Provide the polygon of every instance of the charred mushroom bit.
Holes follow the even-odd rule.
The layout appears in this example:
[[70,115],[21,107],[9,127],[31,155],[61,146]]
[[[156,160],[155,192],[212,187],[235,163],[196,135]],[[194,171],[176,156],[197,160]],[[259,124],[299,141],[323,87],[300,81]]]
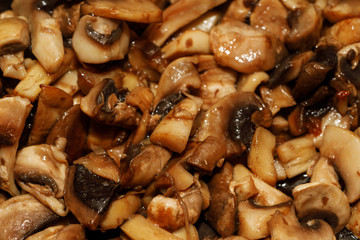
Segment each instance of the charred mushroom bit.
[[86,239],[137,240],[350,240],[360,239],[360,0],[31,0],[0,0],[0,240]]

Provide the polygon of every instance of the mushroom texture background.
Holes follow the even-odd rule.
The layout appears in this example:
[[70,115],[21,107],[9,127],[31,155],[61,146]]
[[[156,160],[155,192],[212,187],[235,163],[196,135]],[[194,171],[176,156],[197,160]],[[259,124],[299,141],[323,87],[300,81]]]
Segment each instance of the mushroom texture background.
[[360,238],[360,90],[360,2],[355,0],[58,0],[0,0],[0,239],[90,239],[230,240],[323,239],[352,240]]

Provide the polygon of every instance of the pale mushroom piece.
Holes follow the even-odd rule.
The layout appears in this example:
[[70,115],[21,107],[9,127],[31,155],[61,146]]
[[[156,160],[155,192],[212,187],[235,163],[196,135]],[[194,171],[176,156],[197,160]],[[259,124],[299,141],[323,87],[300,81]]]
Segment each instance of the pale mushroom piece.
[[199,30],[191,30],[189,31],[185,31],[183,34],[166,44],[162,49],[165,58],[172,59],[189,55],[202,54],[210,54],[210,49],[209,34],[203,31]]
[[0,19],[15,17],[16,17],[16,16],[13,10],[6,10],[0,13]]
[[153,1],[147,0],[125,0],[120,1],[114,0],[88,0],[83,4],[82,4],[80,9],[82,15],[88,14],[102,17],[123,20],[131,22],[145,23],[160,22],[162,19],[162,13],[161,9],[154,4]]
[[178,33],[180,36],[183,32],[191,30],[198,30],[209,33],[212,28],[217,24],[219,23],[222,17],[222,13],[216,10],[210,10],[198,18],[181,28]]
[[29,47],[30,43],[29,29],[28,22],[21,18],[17,17],[8,18],[0,19],[0,35],[2,36],[0,40],[0,55],[13,54],[24,50]]
[[292,240],[306,239],[311,240],[335,240],[336,238],[331,227],[323,220],[315,220],[309,223],[301,224],[296,217],[294,207],[292,210],[286,214],[280,212],[276,212],[268,223],[268,225],[271,237],[271,240],[285,240],[283,239]]
[[339,182],[339,178],[333,165],[331,164],[330,160],[324,157],[320,157],[320,159],[316,162],[315,166],[311,170],[311,174],[307,174],[311,176],[310,181],[311,183],[314,182],[326,183],[331,184],[341,189],[341,186]]
[[179,161],[171,166],[172,163],[171,163],[167,166],[170,166],[166,171],[171,177],[173,181],[174,186],[178,191],[182,191],[187,189],[192,185],[194,184],[195,180],[194,176],[184,168],[180,161]]
[[43,239],[52,240],[50,239],[63,240],[67,239],[76,240],[85,240],[85,229],[79,224],[70,224],[68,225],[58,225],[49,227],[26,238],[26,240],[45,240]]
[[62,35],[59,23],[53,18],[45,12],[40,10],[37,10],[32,13],[31,22],[31,36],[32,52],[44,68],[48,73],[54,73],[58,71],[63,63],[65,56],[64,47]]
[[63,76],[54,83],[53,82],[53,86],[58,88],[62,90],[71,96],[75,95],[80,89],[78,85],[78,71],[76,70],[71,70],[67,72],[63,75]]
[[24,53],[23,51],[15,54],[10,54],[4,55],[0,57],[0,67],[3,73],[3,76],[17,79],[21,80],[25,77],[27,73],[24,62]]
[[18,148],[20,137],[24,128],[26,119],[28,116],[32,107],[31,103],[28,99],[17,96],[15,97],[5,97],[0,99],[0,113],[1,117],[0,126],[0,138],[1,142],[0,147],[0,158],[3,159],[0,166],[0,189],[4,190],[14,196],[20,194],[18,189],[15,184],[14,177],[14,172],[13,170],[15,165],[17,148]]
[[298,218],[302,221],[306,222],[313,219],[322,219],[328,222],[332,228],[335,234],[336,233],[343,229],[346,224],[347,224],[350,217],[350,208],[349,201],[347,197],[344,192],[342,192],[340,188],[331,184],[318,182],[313,182],[311,183],[301,184],[294,188],[292,192],[294,199],[294,204]]
[[190,224],[188,228],[184,227],[177,230],[171,233],[178,237],[184,240],[190,239],[193,240],[199,240],[199,237],[198,232],[196,228],[193,224]]
[[360,149],[360,141],[359,137],[349,130],[345,129],[335,126],[330,125],[325,128],[322,145],[320,147],[320,153],[324,156],[330,159],[330,160],[335,166],[345,183],[345,192],[351,204],[360,198],[360,188],[358,182],[360,178],[359,171],[360,173],[360,163],[358,158]]
[[225,0],[204,0],[198,1],[196,5],[192,0],[180,0],[175,3],[167,7],[163,12],[163,21],[160,23],[156,23],[150,24],[144,33],[144,37],[148,39],[155,44],[161,47],[169,37],[179,29],[202,15],[209,10],[225,2]]
[[213,28],[210,33],[210,47],[215,57],[216,62],[220,65],[232,68],[237,71],[244,73],[250,73],[260,71],[266,71],[271,69],[287,55],[287,50],[281,41],[277,39],[275,35],[265,30],[255,28],[236,20],[229,19],[220,23]]
[[125,21],[116,20],[88,15],[83,15],[80,19],[77,25],[74,33],[72,37],[72,42],[74,50],[79,60],[86,63],[97,64],[103,63],[115,60],[119,60],[123,59],[128,51],[129,45],[130,31],[128,26]]
[[260,94],[265,103],[268,104],[269,108],[274,116],[281,108],[285,108],[293,106],[297,105],[296,104],[296,102],[291,93],[291,90],[286,85],[282,84],[272,89],[271,89],[265,86],[261,86],[260,89]]
[[357,202],[356,204],[351,207],[351,215],[349,220],[346,226],[347,230],[348,228],[358,239],[360,236],[360,224],[359,226],[360,220],[360,212],[359,205],[360,207],[360,202]]
[[250,16],[250,25],[254,27],[269,31],[273,33],[284,43],[286,37],[290,31],[290,27],[287,21],[288,13],[287,9],[283,5],[280,0],[259,0],[255,6]]
[[0,222],[1,226],[0,233],[0,240],[17,239],[24,239],[30,235],[43,227],[47,224],[59,219],[59,216],[53,212],[30,194],[22,194],[24,195],[15,196],[0,204]]
[[269,79],[269,75],[265,72],[261,71],[262,72],[257,72],[245,74],[241,74],[238,79],[237,86],[237,91],[250,92],[255,92],[256,88],[262,83],[266,83]]
[[298,0],[281,0],[282,4],[284,4],[285,7],[292,11],[298,10],[299,9],[306,8],[309,4],[309,2],[308,1]]
[[360,5],[358,1],[354,0],[341,0],[343,1],[335,0],[329,0],[323,12],[326,19],[333,23],[338,22],[347,18],[360,17]]

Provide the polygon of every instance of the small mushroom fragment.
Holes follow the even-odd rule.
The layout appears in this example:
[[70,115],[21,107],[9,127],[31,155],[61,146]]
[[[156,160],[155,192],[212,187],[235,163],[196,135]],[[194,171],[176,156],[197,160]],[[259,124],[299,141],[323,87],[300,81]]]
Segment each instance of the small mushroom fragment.
[[238,91],[249,92],[255,92],[255,91],[259,85],[263,82],[268,82],[269,78],[269,76],[266,72],[260,71],[262,72],[256,72],[248,74],[241,74],[238,80],[237,85],[237,89]]
[[56,141],[56,145],[43,144],[26,147],[17,152],[16,162],[14,170],[14,176],[16,180],[21,188],[35,197],[42,203],[60,216],[65,216],[67,213],[67,208],[60,199],[64,194],[66,172],[68,164],[64,150],[67,139],[61,138]]
[[60,24],[53,18],[45,12],[40,10],[37,10],[32,13],[31,20],[31,37],[32,51],[33,53],[44,68],[48,73],[54,73],[58,71],[63,63],[64,59],[64,48],[62,34],[60,28]]
[[17,79],[21,80],[25,78],[26,72],[27,74],[24,62],[24,53],[23,51],[15,54],[8,54],[0,57],[0,67],[3,73],[3,76]]
[[165,117],[156,127],[150,136],[150,141],[161,146],[166,147],[175,152],[180,153],[184,150],[187,144],[192,128],[194,121],[201,106],[202,102],[200,99],[190,98],[185,98],[172,109]]
[[311,171],[311,177],[310,181],[311,183],[315,182],[326,183],[331,184],[341,189],[341,185],[339,183],[339,178],[334,167],[331,163],[330,160],[324,157],[320,157],[320,158],[315,165]]
[[75,240],[85,240],[85,229],[79,224],[71,224],[67,225],[60,225],[49,227],[45,229],[26,238],[26,240],[41,240],[46,239],[51,240],[49,239],[64,240],[68,239]]
[[321,220],[314,220],[308,224],[300,224],[295,214],[294,207],[290,212],[286,213],[276,212],[268,223],[268,225],[271,237],[272,240],[285,240],[283,239],[292,240],[304,239],[313,240],[336,240],[332,229],[325,221]]
[[205,214],[205,218],[207,221],[216,231],[222,237],[227,237],[232,236],[236,229],[235,223],[236,211],[236,198],[234,194],[230,192],[229,187],[230,182],[233,177],[233,168],[229,162],[225,162],[220,172],[213,174],[211,179],[208,185],[210,193],[211,199],[210,205],[208,209]]
[[45,206],[30,194],[22,194],[24,195],[15,196],[0,204],[0,223],[1,227],[0,232],[0,240],[17,239],[24,239],[28,236],[52,222],[58,219],[60,217]]
[[24,50],[29,47],[30,43],[29,31],[29,27],[27,21],[21,18],[17,17],[8,18],[0,19],[0,33],[1,37],[0,42],[0,55],[13,54]]
[[64,38],[68,38],[71,37],[76,28],[78,22],[80,18],[80,4],[74,4],[72,5],[62,4],[53,9],[52,13],[52,17],[58,21],[60,25],[60,29]]
[[48,134],[50,130],[53,125],[65,111],[72,107],[73,101],[72,97],[63,91],[55,87],[47,85],[41,85],[40,87],[42,90],[39,96],[37,108],[32,127],[28,140],[27,144],[32,145],[44,143]]
[[260,94],[263,100],[269,107],[271,111],[272,115],[275,115],[280,109],[289,107],[297,105],[296,104],[296,102],[293,97],[291,93],[291,91],[287,86],[283,84],[271,89],[265,86],[261,86],[260,89]]
[[133,127],[138,125],[139,119],[136,108],[128,105],[126,102],[126,96],[122,95],[127,93],[127,91],[119,92],[116,87],[114,81],[111,79],[107,78],[102,81],[96,84],[89,92],[86,97],[82,98],[80,106],[81,110],[87,115],[95,120],[99,122],[107,125],[118,126]]
[[237,234],[248,239],[260,239],[269,236],[270,234],[267,224],[275,213],[275,212],[279,212],[285,214],[289,213],[291,210],[292,202],[290,201],[271,206],[260,206],[254,203],[254,201],[249,200],[243,201],[239,203],[237,208],[238,210],[238,217],[239,225]]
[[70,70],[67,72],[58,79],[53,85],[55,87],[62,90],[71,96],[74,96],[79,90],[80,89],[78,85],[78,71],[76,70]]
[[259,97],[253,93],[245,92],[237,92],[227,95],[218,101],[209,108],[201,119],[198,127],[197,127],[194,140],[203,141],[209,136],[213,136],[218,138],[225,142],[227,150],[227,155],[231,155],[236,153],[240,153],[245,150],[245,146],[250,147],[250,143],[252,138],[253,132],[255,131],[254,126],[261,126],[266,127],[271,125],[272,117],[271,113],[265,106]]
[[123,59],[128,50],[129,44],[129,28],[124,21],[115,20],[87,15],[83,15],[79,21],[72,38],[72,44],[78,58],[81,62],[87,63],[98,64],[108,62],[114,60],[118,60]]
[[358,89],[360,86],[360,77],[359,79],[360,70],[358,66],[359,50],[359,44],[353,44],[343,48],[338,52],[339,60],[338,67],[338,71],[340,71],[341,77],[341,79],[348,81],[355,85]]
[[145,0],[124,0],[120,1],[114,0],[86,0],[85,4],[81,5],[81,14],[83,15],[87,14],[92,15],[108,18],[123,20],[133,22],[145,23],[160,22],[162,19],[162,11],[153,2],[155,1]]
[[277,39],[275,35],[264,30],[255,28],[238,21],[229,19],[220,23],[213,28],[210,33],[210,46],[211,50],[214,54],[217,63],[220,65],[232,68],[240,72],[247,73],[270,70],[286,56],[287,51],[281,41]]
[[105,155],[98,155],[91,153],[77,160],[68,169],[64,197],[66,206],[67,206],[81,224],[91,230],[95,230],[99,224],[103,216],[110,204],[114,195],[114,192],[120,181],[120,173],[115,161]]
[[359,223],[360,217],[360,212],[359,205],[360,207],[360,202],[358,202],[353,206],[351,208],[351,215],[349,220],[346,226],[347,230],[348,228],[358,239],[360,236],[360,227]]
[[190,0],[180,0],[175,3],[167,7],[163,12],[163,21],[160,23],[154,23],[150,24],[144,33],[144,37],[148,39],[152,42],[158,46],[163,45],[166,40],[174,33],[179,29],[202,15],[211,9],[225,2],[225,0],[200,0],[194,6],[194,2]]
[[360,141],[359,137],[349,130],[345,129],[335,126],[330,125],[325,128],[322,145],[320,147],[320,151],[321,155],[326,157],[330,159],[335,166],[345,183],[345,192],[347,196],[350,203],[354,202],[360,198],[360,188],[358,183],[360,176],[358,173],[360,172],[359,152],[360,148]]
[[294,199],[294,204],[296,211],[297,215],[301,221],[306,222],[312,219],[322,219],[326,221],[333,229],[334,233],[339,232],[347,223],[350,217],[350,207],[348,199],[346,195],[337,187],[331,184],[325,183],[315,182],[310,183],[301,184],[294,188],[292,192]]
[[0,168],[0,189],[4,190],[14,196],[19,194],[19,191],[15,185],[13,168],[14,169],[16,158],[16,153],[18,146],[20,137],[24,128],[26,119],[28,116],[32,107],[28,99],[17,96],[15,97],[5,97],[0,99],[0,114],[1,118],[0,125],[0,157],[1,161]]
[[242,22],[245,22],[250,15],[256,3],[255,1],[239,0],[236,0],[232,1],[226,11],[223,19],[229,18],[236,19]]
[[341,0],[343,1],[335,0],[330,0],[324,9],[323,13],[325,18],[331,22],[334,23],[349,18],[360,17],[360,5],[358,1],[350,0]]

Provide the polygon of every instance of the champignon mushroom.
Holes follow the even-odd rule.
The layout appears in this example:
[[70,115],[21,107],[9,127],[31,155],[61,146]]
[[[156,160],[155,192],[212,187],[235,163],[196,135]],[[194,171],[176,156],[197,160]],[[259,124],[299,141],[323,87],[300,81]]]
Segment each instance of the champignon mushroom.
[[304,239],[315,240],[336,240],[333,231],[327,223],[322,220],[315,220],[307,224],[300,224],[295,214],[294,207],[291,211],[285,214],[280,212],[276,212],[268,223],[268,225],[271,237],[272,240],[285,240],[283,239],[292,240]]
[[344,0],[340,1],[336,0],[330,0],[332,1],[328,1],[328,3],[324,9],[323,13],[326,19],[331,22],[333,23],[338,22],[347,18],[360,17],[360,5],[358,1],[348,0]]
[[0,240],[17,239],[24,239],[28,236],[40,229],[46,225],[60,218],[59,216],[46,207],[30,194],[24,194],[17,196],[13,197],[4,202],[0,206],[0,222],[1,226],[0,233]]
[[0,35],[2,36],[0,42],[0,55],[13,54],[24,50],[29,47],[30,43],[29,31],[29,27],[27,21],[21,18],[17,17],[8,18],[0,19]]
[[85,229],[79,224],[71,224],[67,225],[59,225],[46,228],[46,229],[32,235],[26,238],[26,240],[38,240],[49,239],[53,238],[59,240],[71,239],[74,240],[85,240]]
[[21,80],[24,79],[25,75],[27,74],[24,62],[24,53],[23,51],[15,54],[8,54],[0,57],[0,67],[3,73],[3,76],[17,79]]
[[79,21],[72,38],[72,44],[78,58],[81,62],[96,64],[108,62],[114,60],[118,60],[123,59],[128,50],[129,44],[129,29],[126,22],[87,15],[83,15]]
[[52,13],[52,17],[55,19],[59,21],[60,29],[64,38],[68,38],[71,37],[76,28],[78,22],[80,18],[80,3],[75,3],[72,5],[66,4],[62,4],[53,9]]
[[61,216],[65,216],[67,213],[66,207],[60,199],[63,197],[64,193],[66,172],[68,164],[64,150],[66,143],[66,139],[61,138],[56,141],[56,145],[51,145],[43,144],[26,147],[17,152],[16,163],[14,169],[14,176],[21,188],[31,194],[46,206],[56,213]]
[[267,127],[271,125],[272,118],[270,110],[268,110],[258,96],[253,93],[245,92],[235,92],[224,97],[218,101],[209,108],[201,119],[199,126],[197,128],[194,139],[198,141],[203,141],[209,136],[213,136],[222,139],[226,143],[227,155],[243,152],[245,146],[249,147],[254,130],[254,125]]
[[18,147],[21,134],[24,128],[26,119],[29,114],[32,107],[28,99],[17,96],[15,97],[6,97],[0,99],[0,113],[1,117],[0,126],[0,157],[1,161],[0,168],[0,189],[4,190],[8,192],[12,195],[18,195],[19,191],[15,185],[13,168],[14,169],[16,158],[16,152]]
[[358,89],[360,86],[360,77],[359,79],[360,70],[358,66],[359,50],[359,44],[351,44],[341,49],[338,53],[339,58],[338,69],[340,72],[341,79],[348,81],[355,85]]
[[297,215],[300,219],[302,221],[306,222],[312,219],[322,219],[328,222],[333,229],[334,233],[339,232],[347,223],[350,217],[350,208],[349,201],[346,195],[337,187],[331,184],[317,182],[313,182],[299,185],[293,189],[294,204],[296,211]]
[[90,117],[99,122],[107,125],[120,126],[133,127],[137,125],[139,121],[139,117],[136,111],[137,110],[135,107],[129,106],[126,102],[126,96],[127,92],[124,88],[122,92],[119,93],[112,79],[107,78],[100,82],[95,85],[86,96],[81,100],[80,107],[83,112]]
[[220,65],[232,68],[240,72],[246,73],[250,73],[258,71],[266,71],[271,69],[284,58],[288,52],[280,40],[273,34],[264,30],[255,28],[238,21],[229,19],[220,23],[213,28],[210,33],[210,47],[215,57],[217,63]]

